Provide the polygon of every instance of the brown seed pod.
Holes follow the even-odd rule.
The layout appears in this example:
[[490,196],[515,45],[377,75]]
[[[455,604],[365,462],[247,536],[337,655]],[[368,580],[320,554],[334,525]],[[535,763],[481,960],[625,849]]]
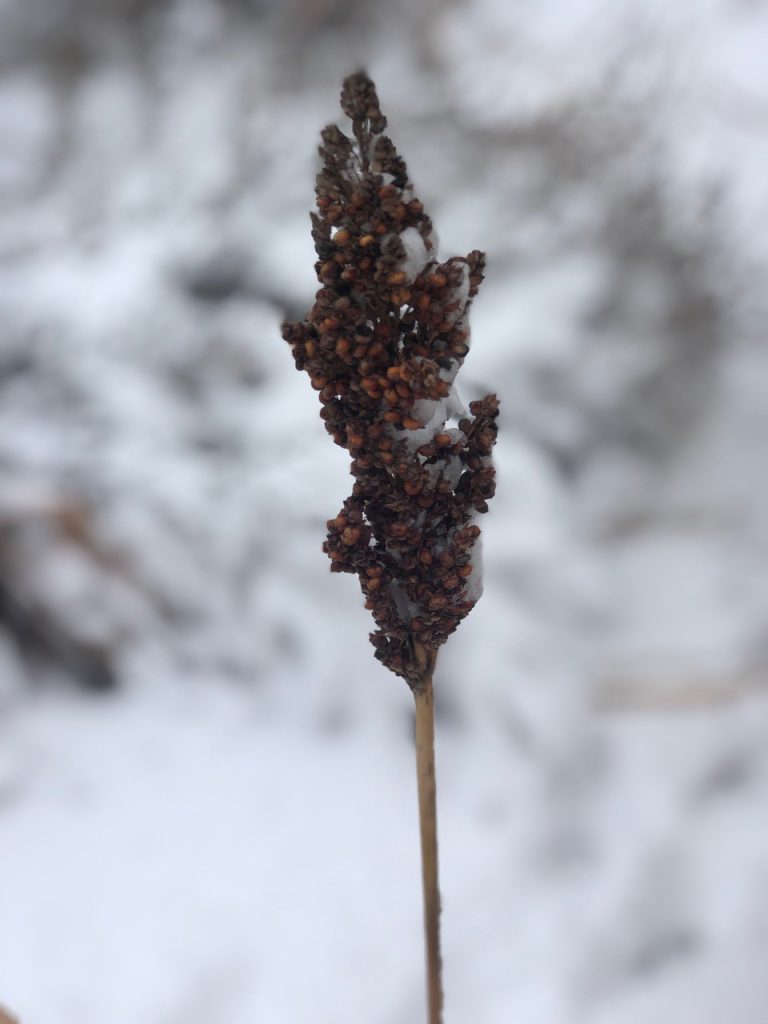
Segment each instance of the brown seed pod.
[[347,526],[342,533],[342,541],[346,546],[350,546],[354,544],[360,539],[361,531],[359,527]]
[[[333,571],[357,573],[377,627],[371,638],[379,660],[417,687],[423,667],[414,656],[417,649],[435,652],[475,603],[466,586],[473,570],[472,548],[479,530],[471,520],[493,494],[493,474],[487,458],[495,438],[498,403],[493,395],[472,404],[457,433],[440,425],[426,437],[415,435],[430,417],[419,401],[439,402],[449,397],[454,373],[468,351],[466,278],[471,299],[482,278],[484,259],[479,251],[438,264],[429,221],[408,180],[406,167],[390,140],[380,134],[386,125],[371,81],[362,73],[345,80],[341,106],[353,122],[350,138],[335,126],[323,132],[313,228],[320,288],[306,321],[283,329],[298,368],[305,370],[319,395],[326,431],[351,454],[352,491],[340,514],[329,522],[325,548]],[[430,260],[415,277],[405,271],[404,227],[417,230]],[[454,455],[462,466],[458,480],[447,470]]]

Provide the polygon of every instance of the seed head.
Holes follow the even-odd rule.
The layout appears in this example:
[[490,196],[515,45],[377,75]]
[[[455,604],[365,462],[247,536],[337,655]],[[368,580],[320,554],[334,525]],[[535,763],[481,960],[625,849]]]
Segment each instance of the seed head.
[[471,404],[469,416],[460,404],[453,381],[469,349],[468,309],[483,277],[485,256],[477,251],[439,263],[431,224],[408,179],[406,165],[384,132],[387,125],[372,82],[362,71],[344,80],[340,105],[352,124],[352,139],[335,126],[324,128],[320,150],[322,166],[316,180],[317,212],[311,215],[320,290],[306,320],[282,327],[298,369],[306,371],[322,405],[321,416],[334,442],[350,451],[354,485],[339,514],[329,522],[324,549],[331,560],[331,571],[356,573],[377,627],[371,638],[377,658],[415,688],[420,685],[427,661],[474,606],[479,594],[475,515],[486,511],[495,486],[490,453],[496,437],[497,399],[493,394]]

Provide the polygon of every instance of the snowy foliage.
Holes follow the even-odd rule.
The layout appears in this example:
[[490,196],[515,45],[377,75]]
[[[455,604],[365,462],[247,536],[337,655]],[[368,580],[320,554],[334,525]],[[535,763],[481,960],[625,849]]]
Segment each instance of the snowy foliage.
[[[765,344],[767,242],[765,8],[732,0],[519,5],[490,0],[426,6],[303,2],[6,0],[0,6],[0,857],[0,1000],[29,1024],[143,1024],[417,1020],[422,1004],[415,799],[405,695],[370,658],[359,591],[329,576],[316,547],[330,501],[346,494],[346,456],[328,445],[306,384],[290,365],[278,324],[302,316],[315,286],[305,210],[316,126],[334,117],[338,79],[363,61],[376,79],[418,191],[439,224],[443,251],[486,250],[489,270],[472,318],[476,343],[465,364],[466,394],[498,390],[506,408],[496,458],[500,487],[486,529],[485,595],[437,678],[446,924],[446,1020],[507,1024],[764,1023],[766,992],[766,730],[768,354]],[[120,685],[107,695],[73,688],[113,680]],[[404,238],[408,274],[422,257]]]

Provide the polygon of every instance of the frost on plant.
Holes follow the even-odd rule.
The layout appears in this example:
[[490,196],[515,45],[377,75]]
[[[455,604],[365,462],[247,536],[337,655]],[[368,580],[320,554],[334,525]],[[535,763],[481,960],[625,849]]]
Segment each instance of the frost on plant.
[[320,287],[308,319],[282,328],[299,369],[306,370],[322,404],[321,415],[335,442],[349,451],[354,485],[339,514],[329,521],[324,549],[332,560],[331,571],[356,573],[377,627],[371,638],[378,659],[417,688],[424,674],[424,651],[430,659],[471,609],[480,595],[476,515],[486,511],[495,487],[490,455],[496,436],[497,398],[491,394],[464,409],[453,383],[469,346],[468,309],[483,277],[484,255],[478,251],[439,263],[431,222],[412,190],[405,164],[389,139],[373,83],[361,72],[344,81],[340,105],[352,123],[352,139],[334,125],[323,130],[320,151],[323,164],[316,181],[317,213],[311,215]]

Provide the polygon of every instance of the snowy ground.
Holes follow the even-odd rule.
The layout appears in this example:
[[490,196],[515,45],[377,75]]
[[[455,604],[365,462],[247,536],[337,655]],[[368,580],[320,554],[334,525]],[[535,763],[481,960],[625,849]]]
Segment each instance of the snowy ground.
[[[412,754],[403,715],[352,727],[288,724],[254,697],[207,686],[187,692],[160,684],[115,701],[48,697],[23,708],[4,735],[2,789],[2,976],[4,997],[29,1020],[134,1022],[231,1021],[409,1021],[422,1019],[422,967]],[[442,726],[439,757],[448,1020],[650,1022],[668,1018],[716,1024],[727,1018],[758,1022],[766,999],[764,909],[757,898],[766,881],[768,830],[757,810],[768,795],[764,742],[768,705],[764,699],[714,717],[710,713],[584,724],[571,763],[524,750],[509,729]]]
[[487,249],[490,272],[473,311],[473,349],[463,372],[465,398],[495,387],[503,401],[498,494],[485,526],[486,594],[439,660],[438,756],[447,1024],[722,1024],[764,1024],[768,1002],[768,824],[768,694],[768,351],[764,348],[768,97],[762,61],[768,30],[765,5],[741,2],[517,4],[486,0],[417,6],[216,0],[3,0],[0,24],[0,1000],[29,1024],[254,1024],[408,1024],[424,1019],[418,857],[409,693],[373,660],[355,581],[331,576],[318,545],[347,491],[346,463],[322,431],[315,398],[278,335],[281,318],[302,316],[314,290],[308,220],[317,132],[335,113],[340,77],[364,63],[377,82],[391,130],[440,233],[442,253]]

